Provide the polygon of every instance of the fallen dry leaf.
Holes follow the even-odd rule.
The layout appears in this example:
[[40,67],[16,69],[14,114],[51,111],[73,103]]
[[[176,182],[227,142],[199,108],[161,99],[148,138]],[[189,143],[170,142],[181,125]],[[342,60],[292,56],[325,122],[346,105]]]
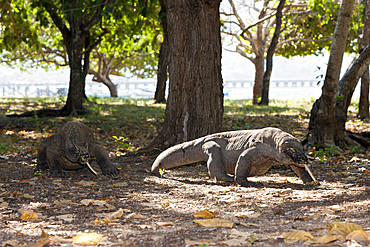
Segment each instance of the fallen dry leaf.
[[343,180],[352,181],[352,180],[356,180],[359,178],[354,176],[348,176],[350,177],[343,178]]
[[206,209],[199,211],[192,215],[196,218],[211,219],[213,219],[216,215],[216,213],[208,210]]
[[171,226],[175,224],[172,222],[156,222],[155,224],[159,226]]
[[168,208],[170,205],[170,203],[168,202],[164,202],[161,206],[162,209]]
[[36,196],[33,196],[29,194],[28,195],[27,193],[22,196],[25,198],[32,199]]
[[113,213],[107,217],[106,218],[110,220],[110,221],[115,220],[119,218],[123,215],[123,210],[121,207],[119,210]]
[[9,203],[5,202],[3,202],[0,204],[0,208],[3,208],[8,207]]
[[207,227],[222,227],[231,228],[234,226],[234,222],[223,219],[217,218],[213,218],[215,219],[197,219],[193,220],[193,222],[199,224],[200,226]]
[[92,199],[83,199],[80,203],[83,205],[88,206],[90,203],[97,206],[105,206],[109,209],[108,210],[116,209],[115,208],[114,206],[110,204],[105,201],[98,200]]
[[2,243],[2,247],[9,246],[17,247],[22,245],[19,245],[19,241],[15,240],[10,240],[6,241]]
[[251,218],[251,219],[260,217],[261,213],[259,212],[252,211],[248,211],[246,212],[239,212],[234,215],[237,217],[244,217]]
[[333,222],[333,223],[327,226],[329,233],[333,235],[341,235],[346,236],[352,232],[358,230],[362,230],[363,228],[362,226],[354,223],[340,222]]
[[95,224],[107,224],[111,223],[119,218],[123,215],[123,210],[121,207],[119,210],[113,213],[109,214],[105,214],[105,218],[101,220],[100,217],[95,220],[94,223]]
[[359,161],[359,158],[355,156],[354,157],[353,156],[349,162],[352,163],[350,162],[355,162]]
[[48,236],[48,237],[50,241],[50,243],[56,243],[65,244],[72,243],[72,239],[66,239],[50,236]]
[[188,239],[185,239],[185,244],[188,245],[193,246],[191,245],[200,246],[213,246],[217,244],[213,242],[210,242],[207,238],[206,240],[202,240],[196,241]]
[[96,233],[87,233],[83,234],[77,235],[72,238],[72,242],[77,245],[94,245],[98,244],[103,236],[103,235]]
[[305,245],[312,244],[326,244],[334,241],[338,239],[336,237],[335,235],[325,234],[327,235],[319,236],[320,237],[315,237],[311,240],[309,240],[304,243]]
[[347,236],[347,240],[353,240],[357,241],[357,242],[370,240],[370,231],[357,230],[352,232]]
[[233,229],[230,231],[229,238],[247,237],[249,237],[251,234],[247,232],[240,231],[235,229]]
[[83,181],[75,182],[75,184],[83,186],[97,186],[97,182],[91,181],[87,181],[81,180]]
[[283,232],[282,235],[284,238],[284,242],[288,243],[292,243],[296,242],[300,240],[304,240],[305,241],[313,239],[314,237],[313,235],[306,231],[300,230],[296,231],[290,232]]
[[39,218],[37,214],[33,213],[34,214],[29,214],[25,213],[21,215],[21,219],[27,221],[35,220]]
[[240,237],[238,238],[232,239],[219,242],[220,245],[235,246],[247,246],[252,242],[247,238]]
[[322,215],[326,214],[330,214],[331,215],[335,213],[335,211],[329,208],[330,209],[323,209],[321,212]]
[[133,213],[126,216],[127,220],[128,218],[132,219],[136,219],[145,218],[145,216],[144,216],[139,213],[135,214],[137,213]]
[[73,215],[71,214],[66,214],[64,215],[60,215],[56,216],[57,219],[67,222],[72,222],[73,220]]
[[32,247],[42,247],[50,243],[50,241],[48,235],[43,231],[42,230],[41,237],[35,244],[32,244]]
[[151,229],[152,227],[152,226],[144,224],[145,225],[142,224],[140,225],[138,225],[136,226],[142,229]]
[[51,205],[51,206],[55,206],[66,207],[68,205],[77,206],[80,204],[76,203],[75,203],[70,200],[55,200]]
[[60,179],[56,179],[52,181],[53,184],[57,184],[62,182],[64,180]]

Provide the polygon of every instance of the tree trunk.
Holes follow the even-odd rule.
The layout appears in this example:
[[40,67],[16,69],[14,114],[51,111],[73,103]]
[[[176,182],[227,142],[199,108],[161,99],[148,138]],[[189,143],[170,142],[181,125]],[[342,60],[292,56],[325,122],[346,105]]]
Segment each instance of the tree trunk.
[[161,8],[161,10],[159,14],[160,21],[163,29],[163,41],[160,48],[158,64],[157,77],[157,85],[154,100],[155,98],[155,103],[165,103],[166,101],[165,96],[166,84],[168,77],[168,69],[167,71],[169,60],[169,48],[168,39],[167,22],[166,11],[165,0],[160,0]]
[[365,70],[368,70],[370,63],[370,44],[352,61],[346,72],[340,81],[339,84],[337,96],[337,100],[335,110],[335,125],[334,123],[335,134],[334,136],[336,145],[344,149],[347,149],[349,145],[354,145],[353,141],[349,139],[345,130],[345,125],[347,118],[348,107],[349,107],[353,93],[362,74],[363,75]]
[[262,93],[262,86],[264,71],[264,51],[261,52],[260,51],[254,60],[255,70],[255,76],[253,90],[253,101],[252,99],[253,105],[257,105],[260,101]]
[[92,74],[93,75],[93,79],[92,80],[99,83],[103,83],[106,87],[107,86],[110,92],[110,97],[118,97],[117,85],[113,83],[109,77],[109,76],[103,74],[95,71],[91,69],[90,68],[88,74]]
[[352,12],[354,5],[354,0],[343,0],[339,13],[332,44],[331,47],[329,60],[321,96],[314,104],[311,111],[311,115],[309,125],[309,129],[308,142],[310,145],[319,143],[335,145],[335,110],[337,98],[338,85],[339,81],[341,66],[346,44],[349,27],[351,20]]
[[84,40],[85,36],[81,27],[80,22],[76,16],[72,13],[69,22],[71,25],[70,29],[71,33],[70,49],[68,53],[70,68],[70,78],[68,95],[66,104],[62,110],[68,112],[69,114],[76,115],[85,111],[83,104],[83,100],[85,95],[85,82],[86,74],[83,69],[82,62],[82,53],[84,46]]
[[[359,108],[359,112],[358,116],[362,119],[369,118],[369,79],[370,81],[369,74],[369,69],[367,69],[362,76],[361,81],[361,88],[360,97]],[[363,38],[361,44],[361,48],[364,49],[370,42],[370,0],[367,0],[365,4],[365,18],[363,30]]]
[[285,2],[285,0],[281,0],[278,6],[276,16],[276,22],[275,31],[271,42],[267,52],[266,63],[266,70],[263,76],[262,91],[261,100],[260,105],[268,105],[269,101],[269,87],[272,70],[273,60],[273,55],[278,43],[281,27],[282,10],[284,6]]
[[[262,89],[264,70],[265,49],[265,45],[264,36],[265,36],[263,24],[261,23],[257,25],[256,37],[255,44],[253,48],[253,52],[255,53],[255,57],[253,60],[253,62],[255,66],[255,77],[253,91],[253,100],[252,98],[253,105],[257,105],[260,102],[262,94]],[[266,11],[267,7],[269,1],[264,1],[264,4],[262,9],[258,17],[259,20],[263,19],[266,15]]]
[[367,118],[369,118],[369,79],[370,81],[369,74],[369,69],[366,69],[364,73],[361,78],[360,98],[359,105],[359,112],[358,117],[363,120]]
[[196,1],[166,0],[166,7],[169,43],[170,49],[169,80],[170,80],[169,95],[165,115],[164,125],[159,135],[146,147],[141,150],[143,152],[153,151],[158,149],[162,151],[172,145],[197,138],[202,136],[221,131],[222,130],[223,108],[223,91],[221,71],[221,50],[220,21],[219,10],[220,0],[214,1],[200,0]]
[[[109,31],[104,28],[102,33],[98,36],[92,44],[90,42],[90,35],[89,30],[97,23],[101,20],[102,12],[104,8],[109,1],[94,6],[95,11],[90,17],[81,7],[82,0],[77,0],[69,1],[69,6],[72,8],[68,15],[67,23],[59,14],[57,6],[55,6],[53,1],[41,0],[40,3],[50,15],[54,23],[63,35],[63,41],[67,51],[70,69],[70,78],[68,95],[66,105],[60,110],[60,115],[75,115],[84,112],[83,100],[85,99],[85,81],[89,66],[90,53],[102,40],[102,36]],[[84,65],[82,65],[82,60],[84,56]]]

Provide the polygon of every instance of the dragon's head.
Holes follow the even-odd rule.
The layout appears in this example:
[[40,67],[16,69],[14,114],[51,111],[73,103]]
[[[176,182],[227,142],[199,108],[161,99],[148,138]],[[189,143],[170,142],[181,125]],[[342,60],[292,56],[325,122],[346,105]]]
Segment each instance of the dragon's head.
[[69,153],[78,163],[82,164],[86,164],[90,159],[89,151],[88,148],[88,144],[84,136],[81,132],[77,131],[76,131],[69,137],[67,149]]
[[303,148],[300,142],[294,139],[290,139],[292,140],[285,140],[281,147],[281,152],[282,152],[291,158],[296,166],[303,167],[304,167],[305,164],[308,164],[308,159],[303,150]]

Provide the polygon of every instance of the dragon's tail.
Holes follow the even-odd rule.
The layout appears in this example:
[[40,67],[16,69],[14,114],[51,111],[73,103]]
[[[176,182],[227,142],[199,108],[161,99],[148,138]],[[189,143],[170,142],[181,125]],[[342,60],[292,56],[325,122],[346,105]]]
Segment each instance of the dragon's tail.
[[161,153],[156,159],[153,164],[151,170],[152,173],[158,176],[163,172],[159,171],[162,170],[180,166],[194,163],[204,161],[202,150],[203,138],[200,138],[195,140],[187,142],[182,143],[169,148]]

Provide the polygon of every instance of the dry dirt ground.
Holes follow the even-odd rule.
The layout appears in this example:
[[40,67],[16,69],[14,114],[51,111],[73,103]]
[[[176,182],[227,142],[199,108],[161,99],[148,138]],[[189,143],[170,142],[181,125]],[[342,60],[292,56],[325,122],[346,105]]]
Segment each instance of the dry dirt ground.
[[[249,179],[257,183],[257,187],[244,188],[232,183],[215,182],[207,177],[207,171],[204,164],[189,165],[170,170],[161,178],[152,176],[149,171],[155,157],[128,155],[117,156],[117,150],[107,147],[113,161],[120,169],[119,175],[112,177],[92,174],[89,170],[71,171],[62,179],[49,177],[47,172],[35,173],[36,159],[35,150],[37,142],[19,152],[9,153],[0,156],[0,246],[76,246],[77,241],[83,242],[82,233],[86,238],[95,236],[97,239],[88,239],[86,243],[95,243],[99,246],[293,246],[302,246],[309,243],[302,240],[292,243],[287,243],[288,239],[301,236],[321,243],[312,246],[369,246],[369,241],[370,219],[370,179],[369,152],[357,153],[346,153],[321,161],[314,157],[315,152],[309,152],[311,162],[310,169],[320,184],[316,186],[308,186],[303,184],[290,168],[275,166],[262,176]],[[201,226],[202,220],[193,215],[207,209],[215,218],[208,227]],[[347,240],[348,233],[362,227],[365,232],[361,232],[352,240]],[[22,135],[25,128],[17,122],[14,126],[19,127],[18,134]],[[100,130],[94,129],[96,136]],[[35,132],[27,132],[29,136]]]
[[[35,175],[35,157],[0,157],[0,242],[4,246],[74,246],[72,238],[83,233],[99,233],[98,246],[291,246],[303,246],[304,241],[289,243],[284,242],[283,233],[301,230],[307,231],[314,236],[322,236],[328,233],[328,224],[335,222],[348,222],[361,225],[365,231],[370,229],[370,199],[368,161],[363,154],[340,156],[325,164],[319,161],[312,161],[310,168],[321,184],[317,186],[305,186],[291,170],[281,166],[274,167],[263,176],[250,178],[259,184],[253,188],[244,188],[232,183],[222,183],[208,179],[205,165],[201,164],[191,165],[171,170],[161,178],[154,177],[149,172],[154,157],[136,156],[119,156],[111,159],[120,167],[120,175],[113,177],[95,176],[88,170],[68,172],[67,177],[61,179],[48,177],[48,172]],[[194,213],[206,209],[215,213],[217,219],[228,221],[221,227],[211,226],[206,228],[194,222]],[[368,241],[347,241],[345,237],[337,235],[334,241],[316,246],[367,246]]]

